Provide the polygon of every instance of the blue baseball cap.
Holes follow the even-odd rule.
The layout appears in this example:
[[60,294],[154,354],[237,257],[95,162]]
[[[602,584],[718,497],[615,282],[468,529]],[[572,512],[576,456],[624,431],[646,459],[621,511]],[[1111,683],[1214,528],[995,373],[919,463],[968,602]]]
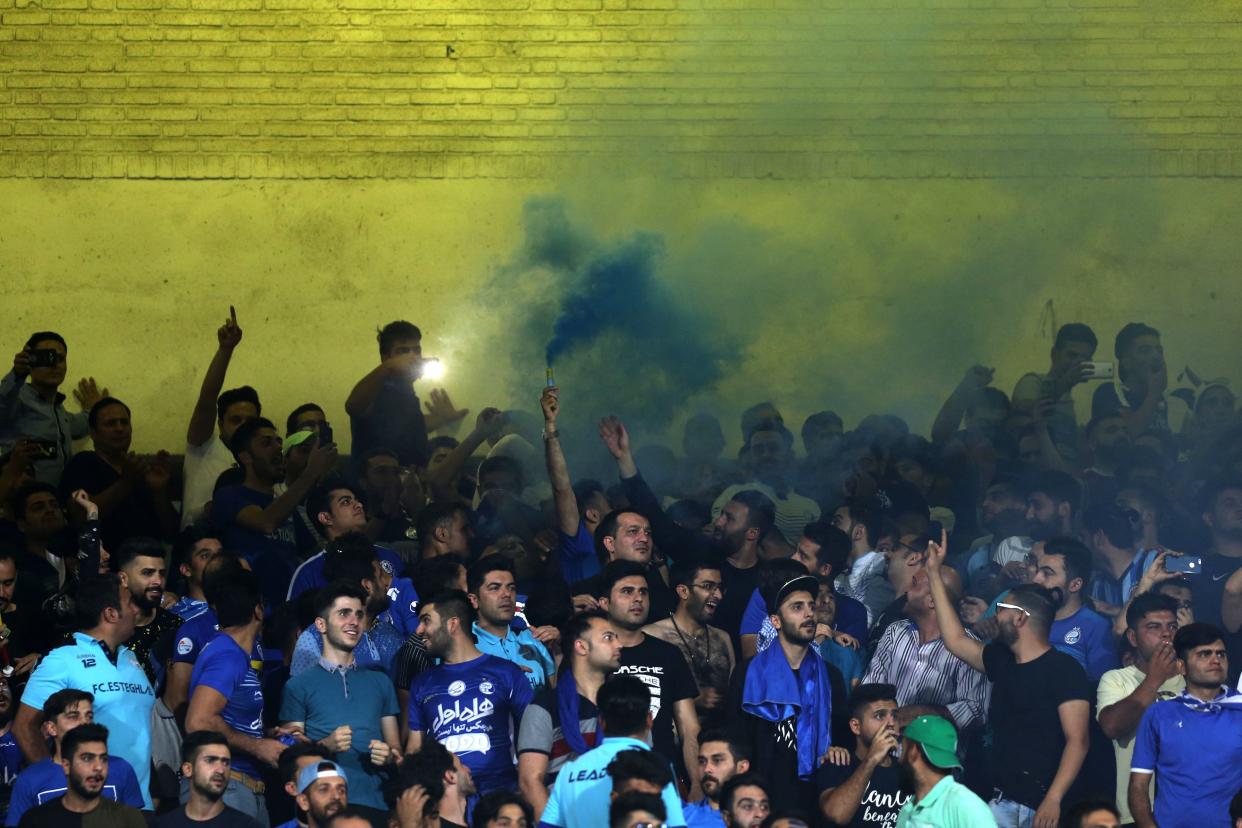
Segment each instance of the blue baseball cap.
[[323,760],[306,766],[298,773],[296,789],[299,794],[303,793],[317,780],[323,778],[339,777],[348,784],[348,779],[344,771],[337,763],[327,760]]

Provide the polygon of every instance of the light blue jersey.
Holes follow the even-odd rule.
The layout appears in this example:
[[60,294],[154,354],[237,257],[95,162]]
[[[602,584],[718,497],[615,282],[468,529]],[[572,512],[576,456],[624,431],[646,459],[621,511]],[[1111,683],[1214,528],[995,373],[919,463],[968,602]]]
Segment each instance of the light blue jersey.
[[93,694],[94,722],[106,726],[109,732],[108,751],[125,759],[136,772],[146,810],[152,809],[149,793],[151,756],[151,712],[156,700],[153,689],[137,659],[127,647],[121,646],[116,654],[115,664],[109,657],[103,642],[79,632],[74,634],[74,644],[53,649],[33,673],[21,700],[22,704],[41,710],[48,697],[61,689],[74,688]]
[[[541,828],[595,828],[609,823],[612,783],[607,767],[618,753],[632,749],[651,750],[647,744],[637,739],[625,737],[606,737],[598,746],[563,766],[557,777],[539,824]],[[687,824],[679,797],[673,785],[669,783],[660,794],[667,812],[666,824],[671,828],[684,828]]]

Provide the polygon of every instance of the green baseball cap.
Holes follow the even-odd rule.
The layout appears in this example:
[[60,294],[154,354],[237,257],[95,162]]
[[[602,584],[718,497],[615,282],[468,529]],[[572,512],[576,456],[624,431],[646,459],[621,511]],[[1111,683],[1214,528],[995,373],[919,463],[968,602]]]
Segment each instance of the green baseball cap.
[[915,719],[906,726],[902,733],[903,737],[918,743],[922,748],[929,762],[939,768],[944,769],[958,768],[962,767],[957,755],[957,734],[953,724],[939,716],[924,715]]
[[303,429],[291,433],[284,438],[282,449],[286,455],[294,448],[313,438],[318,437],[318,431],[313,429]]

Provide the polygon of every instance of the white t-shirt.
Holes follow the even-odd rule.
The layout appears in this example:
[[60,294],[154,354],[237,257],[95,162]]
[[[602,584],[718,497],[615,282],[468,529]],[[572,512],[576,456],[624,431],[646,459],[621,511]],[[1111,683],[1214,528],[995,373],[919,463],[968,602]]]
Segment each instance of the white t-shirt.
[[[1145,674],[1133,665],[1108,671],[1101,677],[1097,692],[1097,720],[1101,710],[1126,698],[1137,689],[1145,678]],[[1128,807],[1128,792],[1132,755],[1133,757],[1135,733],[1127,738],[1113,741],[1116,758],[1116,802],[1122,824],[1134,822]],[[1185,679],[1180,675],[1168,680],[1159,688],[1157,700],[1168,699],[1180,694],[1185,688]],[[1154,778],[1153,774],[1151,795],[1154,801]]]
[[211,500],[215,483],[220,474],[235,465],[235,458],[219,437],[218,431],[214,433],[202,446],[186,445],[183,469],[183,487],[181,528],[185,528],[202,516],[203,507]]

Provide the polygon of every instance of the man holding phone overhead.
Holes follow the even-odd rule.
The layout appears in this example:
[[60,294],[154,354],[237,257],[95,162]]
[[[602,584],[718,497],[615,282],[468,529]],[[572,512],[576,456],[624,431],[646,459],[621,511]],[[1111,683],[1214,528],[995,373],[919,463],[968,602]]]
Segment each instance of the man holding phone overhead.
[[35,477],[42,482],[57,485],[72,451],[72,441],[86,436],[88,430],[87,413],[94,404],[108,394],[107,388],[100,392],[93,377],[81,379],[73,394],[82,410],[72,415],[64,407],[65,395],[58,391],[67,374],[67,344],[60,334],[50,331],[33,333],[14,358],[12,370],[0,380],[0,452],[10,449],[19,438],[26,438],[37,444],[38,450],[33,466]]

